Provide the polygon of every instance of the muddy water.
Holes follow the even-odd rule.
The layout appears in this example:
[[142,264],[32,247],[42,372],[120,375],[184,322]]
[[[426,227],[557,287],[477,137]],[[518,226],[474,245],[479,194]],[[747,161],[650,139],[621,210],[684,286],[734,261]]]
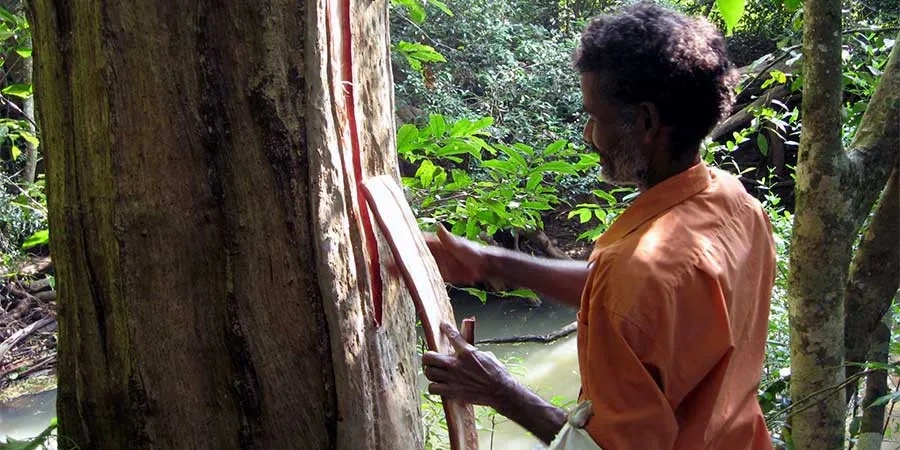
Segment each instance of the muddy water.
[[[532,343],[514,344],[489,344],[479,345],[480,349],[493,352],[500,360],[505,362],[520,381],[547,400],[557,397],[563,401],[575,401],[580,387],[577,360],[576,335],[572,335],[549,344]],[[530,334],[546,334],[557,330],[575,320],[575,310],[547,302],[536,309],[519,300],[501,300],[482,305],[479,300],[460,295],[454,295],[454,310],[458,321],[472,315],[476,315],[476,340]],[[480,449],[527,450],[542,448],[539,441],[513,422],[499,417],[492,433],[489,429],[480,431]]]

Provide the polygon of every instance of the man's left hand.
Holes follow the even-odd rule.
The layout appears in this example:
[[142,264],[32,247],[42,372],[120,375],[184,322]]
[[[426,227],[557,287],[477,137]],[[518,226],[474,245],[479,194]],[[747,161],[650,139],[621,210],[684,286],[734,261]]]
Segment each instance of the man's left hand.
[[448,337],[455,351],[452,356],[429,351],[423,355],[424,375],[432,382],[429,386],[430,393],[460,400],[466,403],[489,406],[499,410],[507,409],[515,394],[517,382],[493,354],[480,351],[466,341],[451,324],[443,322],[440,330]]

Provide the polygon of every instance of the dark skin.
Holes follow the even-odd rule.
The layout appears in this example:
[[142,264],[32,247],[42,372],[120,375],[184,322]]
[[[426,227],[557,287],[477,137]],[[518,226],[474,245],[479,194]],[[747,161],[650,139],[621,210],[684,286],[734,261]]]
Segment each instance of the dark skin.
[[[550,443],[565,423],[566,413],[544,400],[516,381],[492,354],[480,351],[465,341],[451,324],[444,323],[441,328],[454,345],[455,355],[445,355],[430,351],[423,355],[424,374],[431,382],[428,392],[459,399],[467,403],[489,406],[520,425],[546,443]],[[497,247],[489,247],[455,236],[439,225],[437,235],[426,235],[426,240],[445,281],[453,284],[466,285],[489,279],[499,279],[507,283],[534,290],[545,296],[578,309],[589,270],[587,262],[554,260],[535,257]],[[673,159],[669,128],[660,122],[659,111],[653,103],[645,102],[635,105],[630,131],[627,135],[623,134],[621,109],[603,95],[607,77],[602,73],[588,72],[581,75],[584,110],[590,115],[583,134],[586,143],[593,146],[603,159],[616,160],[610,153],[621,146],[615,145],[623,139],[636,140],[636,147],[647,163],[647,170],[642,180],[634,180],[640,189],[644,190],[699,163],[699,152],[689,152],[685,158]]]

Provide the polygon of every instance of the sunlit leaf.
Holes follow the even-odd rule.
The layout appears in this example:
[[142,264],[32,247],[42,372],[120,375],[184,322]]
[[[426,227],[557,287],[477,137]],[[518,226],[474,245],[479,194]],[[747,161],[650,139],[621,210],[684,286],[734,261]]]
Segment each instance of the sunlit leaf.
[[744,0],[716,0],[716,4],[721,15],[726,25],[727,34],[731,34],[731,33],[740,20],[744,12],[745,2]]
[[21,248],[26,250],[36,246],[45,244],[49,242],[49,230],[44,229],[36,232],[26,239]]
[[0,91],[4,94],[10,95],[22,98],[27,98],[31,97],[33,93],[31,84],[11,84]]
[[768,149],[769,151],[768,141],[762,132],[757,135],[757,145],[760,151],[764,156],[768,156]]

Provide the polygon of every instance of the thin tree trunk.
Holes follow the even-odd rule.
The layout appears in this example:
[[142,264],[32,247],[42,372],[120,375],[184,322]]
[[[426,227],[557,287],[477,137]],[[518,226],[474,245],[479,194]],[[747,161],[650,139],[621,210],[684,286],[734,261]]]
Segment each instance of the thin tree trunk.
[[[862,402],[863,412],[856,450],[879,450],[882,444],[885,419],[885,405],[871,406],[873,402],[889,393],[889,389],[886,370],[878,370],[867,374],[865,395]],[[868,357],[868,361],[887,364],[889,355],[892,318],[887,313],[879,323],[874,333]]]
[[[794,399],[807,398],[840,385],[844,377],[844,291],[854,238],[897,161],[898,135],[896,120],[900,105],[900,62],[896,46],[892,51],[881,82],[860,125],[848,156],[841,141],[841,0],[808,0],[805,5],[803,47],[804,90],[802,103],[803,127],[797,169],[796,210],[790,255],[790,271],[788,283],[792,370],[791,395]],[[843,447],[845,412],[844,389],[838,389],[834,395],[818,395],[815,405],[792,416],[792,431],[795,447],[799,450],[839,449]]]
[[356,175],[343,164],[353,156],[345,89],[351,89],[361,143],[363,175],[395,174],[387,61],[386,1],[350,1],[351,28],[365,34],[366,45],[353,48],[357,69],[354,86],[342,86],[344,11],[339,1],[283,2],[238,0],[186,2],[163,0],[129,2],[37,0],[30,4],[35,44],[35,82],[48,175],[51,244],[59,290],[59,433],[90,449],[239,448],[381,449],[421,448],[413,309],[394,279],[385,280],[384,328],[375,328],[368,263],[377,256],[368,253],[355,197]]
[[[872,341],[872,335],[887,312],[900,284],[900,174],[896,168],[892,173],[867,229],[860,243],[850,268],[850,273],[845,292],[846,301],[845,314],[845,335],[846,361],[853,363],[865,363],[866,353]],[[846,371],[848,378],[863,369],[857,365],[848,365]],[[847,389],[847,397],[856,390],[857,384],[853,383]]]

